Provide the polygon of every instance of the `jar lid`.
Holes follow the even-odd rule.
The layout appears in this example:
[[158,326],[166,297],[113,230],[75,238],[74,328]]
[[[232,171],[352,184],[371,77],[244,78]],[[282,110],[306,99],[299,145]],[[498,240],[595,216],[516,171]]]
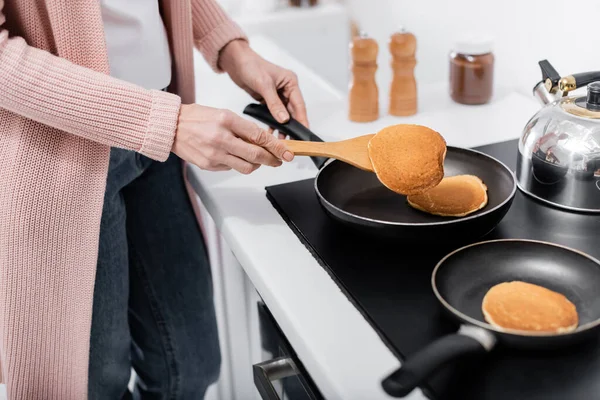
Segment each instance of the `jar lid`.
[[462,37],[457,40],[454,45],[453,50],[458,53],[468,55],[479,55],[488,53],[492,52],[493,46],[493,41],[491,37],[483,35],[471,34]]

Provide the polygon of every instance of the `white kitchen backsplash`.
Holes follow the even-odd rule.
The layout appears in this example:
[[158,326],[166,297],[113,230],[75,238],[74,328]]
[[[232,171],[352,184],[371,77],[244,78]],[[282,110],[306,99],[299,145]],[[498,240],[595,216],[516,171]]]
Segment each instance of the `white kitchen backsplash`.
[[[264,5],[260,5],[261,1],[253,0],[218,0],[225,4],[229,2],[229,6],[233,10],[231,14],[235,20],[248,35],[261,35],[267,37],[295,58],[329,82],[337,89],[345,93],[348,83],[348,45],[350,38],[350,21],[345,6],[336,1],[320,2],[319,6],[298,8],[287,6],[287,0],[272,12],[260,11]],[[234,10],[234,3],[239,4],[239,9]]]
[[[547,58],[562,75],[591,70],[600,70],[600,59],[594,49],[600,48],[600,38],[597,34],[597,25],[590,18],[600,15],[600,0],[579,0],[575,2],[568,0],[487,0],[454,0],[450,1],[430,0],[409,1],[405,0],[347,0],[350,15],[357,20],[361,27],[380,42],[378,81],[383,85],[390,81],[389,54],[385,46],[391,32],[402,24],[417,36],[417,65],[415,71],[418,83],[445,81],[449,72],[448,55],[453,43],[458,36],[466,32],[484,32],[493,36],[496,61],[496,83],[504,85],[518,86],[523,93],[530,94],[535,83],[542,78],[537,61]],[[581,12],[573,19],[564,19],[564,10],[573,10],[574,5]]]

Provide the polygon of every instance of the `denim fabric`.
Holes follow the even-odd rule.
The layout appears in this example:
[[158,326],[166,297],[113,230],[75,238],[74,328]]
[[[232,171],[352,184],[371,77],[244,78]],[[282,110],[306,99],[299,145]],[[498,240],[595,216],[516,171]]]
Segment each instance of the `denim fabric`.
[[[112,148],[101,224],[99,250],[94,296],[91,336],[89,375],[89,400],[110,400],[114,399],[175,400],[202,399],[208,386],[217,380],[221,363],[213,298],[211,275],[203,238],[184,185],[180,159],[173,155],[164,163],[156,162],[134,152]],[[138,377],[133,394],[127,389],[132,366]]]

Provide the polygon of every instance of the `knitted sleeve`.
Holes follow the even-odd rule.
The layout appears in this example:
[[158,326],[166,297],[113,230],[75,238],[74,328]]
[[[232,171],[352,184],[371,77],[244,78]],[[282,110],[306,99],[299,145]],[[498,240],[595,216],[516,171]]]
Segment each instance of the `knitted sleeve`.
[[247,38],[239,26],[232,20],[228,16],[215,0],[191,0],[193,29],[195,45],[215,72],[222,72],[218,65],[219,52],[225,45],[234,40],[238,39],[247,40]]
[[23,38],[11,35],[3,27],[6,17],[1,13],[5,0],[0,0],[0,107],[30,119],[75,135],[107,145],[136,151],[156,160],[165,161],[172,147],[181,100],[178,96],[164,92],[145,89],[71,62],[40,49],[29,46]]

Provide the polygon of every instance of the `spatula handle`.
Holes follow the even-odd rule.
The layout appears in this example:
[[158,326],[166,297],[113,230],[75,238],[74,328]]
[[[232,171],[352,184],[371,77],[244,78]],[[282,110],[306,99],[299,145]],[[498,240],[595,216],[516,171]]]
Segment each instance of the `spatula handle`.
[[[248,115],[264,123],[274,129],[295,139],[300,141],[323,142],[323,140],[299,122],[291,117],[288,122],[281,124],[271,114],[267,106],[263,104],[250,104],[244,108],[244,114]],[[324,157],[311,157],[316,167],[320,169],[328,159]]]
[[330,158],[335,156],[331,153],[329,143],[323,142],[308,142],[296,140],[286,140],[285,142],[288,149],[292,151],[295,155],[306,156],[310,156],[323,157]]

